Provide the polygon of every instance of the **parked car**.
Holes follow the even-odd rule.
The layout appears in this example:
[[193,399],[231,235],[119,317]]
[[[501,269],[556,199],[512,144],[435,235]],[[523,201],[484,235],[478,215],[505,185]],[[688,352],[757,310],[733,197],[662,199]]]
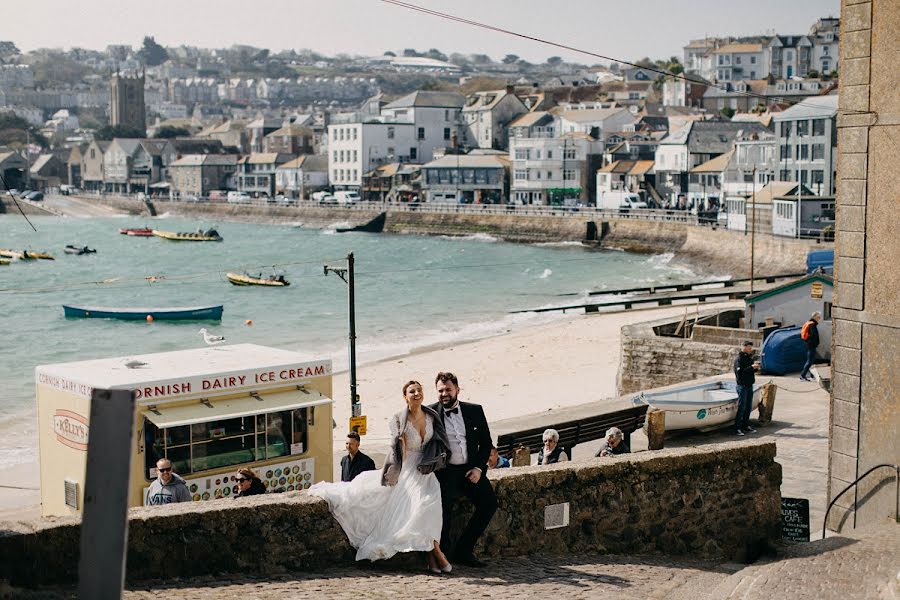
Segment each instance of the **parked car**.
[[333,195],[329,194],[325,194],[319,198],[318,203],[321,205],[337,205],[339,200]]
[[227,195],[227,201],[230,203],[236,203],[240,204],[245,203],[250,203],[251,199],[250,195],[245,192],[230,191]]
[[44,198],[44,193],[39,191],[33,191],[26,195],[25,198],[31,201],[42,201]]
[[334,197],[336,198],[337,202],[343,205],[351,205],[355,203],[360,201],[360,197],[357,191],[338,191],[334,193]]
[[329,192],[325,191],[318,191],[311,194],[310,199],[316,202],[320,202],[327,196],[333,196]]
[[82,191],[74,185],[65,184],[59,185],[59,193],[63,195],[72,195],[80,193]]

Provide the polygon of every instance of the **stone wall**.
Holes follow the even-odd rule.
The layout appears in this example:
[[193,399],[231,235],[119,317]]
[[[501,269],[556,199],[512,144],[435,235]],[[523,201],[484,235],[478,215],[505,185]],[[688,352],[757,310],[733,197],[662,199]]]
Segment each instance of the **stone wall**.
[[[672,555],[745,560],[780,540],[780,500],[781,466],[775,462],[775,443],[732,442],[687,449],[674,449],[541,467],[526,467],[489,472],[500,504],[477,552],[486,558],[542,554],[548,555],[593,552],[624,554],[658,553]],[[130,581],[236,573],[251,576],[287,571],[310,571],[353,563],[354,552],[323,501],[299,492],[130,510],[128,577]],[[79,524],[74,518],[28,523],[0,523],[0,579],[21,586],[62,583],[70,584],[77,579]],[[569,524],[545,530],[545,507],[568,502]],[[457,506],[457,526],[462,524],[468,504]]]
[[[674,331],[680,322],[671,318],[634,324],[622,327],[620,361],[617,377],[618,395],[625,395],[642,390],[670,385],[682,382],[729,372],[737,349],[737,344],[723,344],[703,343],[690,338],[671,337],[657,333]],[[747,330],[735,329],[740,340],[750,337],[759,346],[762,340],[761,331],[751,336]],[[716,313],[708,310],[696,318],[707,320]],[[689,322],[686,327],[695,331],[700,327]],[[724,329],[706,326],[710,329]]]
[[692,330],[692,340],[697,343],[720,345],[729,346],[732,350],[732,354],[746,340],[753,341],[754,347],[758,350],[761,346],[763,339],[763,332],[757,329],[744,329],[728,327],[720,327],[705,325],[695,325]]
[[[481,233],[509,241],[529,243],[584,240],[589,220],[606,232],[601,247],[644,253],[673,253],[677,259],[692,265],[698,272],[720,276],[749,277],[750,238],[741,232],[690,225],[683,223],[628,220],[611,220],[601,223],[593,216],[571,213],[541,216],[516,214],[474,214],[389,211],[384,231],[389,233],[435,235],[467,235]],[[157,212],[214,219],[272,223],[287,222],[320,228],[341,224],[354,226],[368,222],[380,212],[381,205],[375,205],[372,210],[309,206],[300,207],[258,206],[221,203],[190,203],[154,201]],[[805,270],[805,258],[808,250],[826,247],[813,241],[780,238],[769,235],[757,235],[755,241],[756,263],[755,273],[770,275],[801,272]],[[87,200],[108,205],[133,214],[148,214],[141,201],[129,198],[86,196]]]

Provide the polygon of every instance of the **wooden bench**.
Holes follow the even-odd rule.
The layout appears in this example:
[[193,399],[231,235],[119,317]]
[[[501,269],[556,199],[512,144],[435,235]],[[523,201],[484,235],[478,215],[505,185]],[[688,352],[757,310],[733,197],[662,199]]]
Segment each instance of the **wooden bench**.
[[543,432],[548,428],[553,428],[560,434],[559,444],[570,450],[580,443],[603,439],[609,427],[617,427],[624,433],[624,440],[630,448],[630,434],[643,426],[645,422],[648,406],[642,405],[571,421],[500,435],[497,442],[497,450],[501,456],[511,457],[516,448],[525,447],[532,453],[538,453],[543,447]]

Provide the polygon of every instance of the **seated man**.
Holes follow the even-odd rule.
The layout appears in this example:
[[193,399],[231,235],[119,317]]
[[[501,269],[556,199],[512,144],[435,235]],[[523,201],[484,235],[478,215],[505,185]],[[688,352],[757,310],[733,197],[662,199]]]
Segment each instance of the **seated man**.
[[507,468],[511,467],[511,463],[506,457],[500,456],[498,450],[494,447],[492,447],[488,458],[487,465],[489,469],[502,468]]
[[559,445],[559,434],[556,430],[551,428],[544,431],[542,437],[544,444],[538,455],[538,465],[544,465],[570,461],[570,451],[564,447]]
[[605,439],[602,442],[600,448],[595,456],[598,457],[612,456],[626,453],[630,453],[630,449],[624,441],[624,434],[618,427],[612,427],[606,431]]

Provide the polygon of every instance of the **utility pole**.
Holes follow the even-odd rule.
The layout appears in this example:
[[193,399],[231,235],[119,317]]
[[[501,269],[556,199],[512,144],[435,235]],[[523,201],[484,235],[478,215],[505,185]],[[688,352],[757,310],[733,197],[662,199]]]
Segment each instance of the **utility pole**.
[[756,166],[754,165],[752,172],[752,178],[753,192],[751,198],[752,202],[751,213],[751,242],[750,265],[750,294],[754,294],[754,278],[755,242],[755,228],[756,204],[755,200],[756,186]]
[[334,267],[324,266],[324,275],[327,276],[331,271],[348,284],[349,316],[349,365],[350,387],[351,417],[361,417],[361,407],[357,388],[356,365],[356,342],[355,319],[355,295],[354,272],[354,255],[351,251],[347,256],[347,267]]

